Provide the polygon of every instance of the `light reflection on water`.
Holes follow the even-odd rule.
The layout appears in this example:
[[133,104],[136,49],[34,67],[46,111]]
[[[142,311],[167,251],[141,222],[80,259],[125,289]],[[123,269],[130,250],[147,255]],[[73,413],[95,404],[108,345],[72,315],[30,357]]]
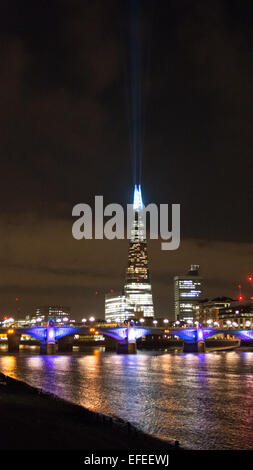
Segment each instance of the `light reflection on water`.
[[46,356],[40,356],[23,352],[16,355],[0,354],[0,371],[11,376],[28,382],[33,385],[94,410],[117,416],[130,421],[145,431],[170,440],[177,439],[185,446],[198,449],[253,449],[253,352],[220,352],[204,354],[157,353],[151,352],[134,355],[117,355],[95,351],[93,354],[81,354]]

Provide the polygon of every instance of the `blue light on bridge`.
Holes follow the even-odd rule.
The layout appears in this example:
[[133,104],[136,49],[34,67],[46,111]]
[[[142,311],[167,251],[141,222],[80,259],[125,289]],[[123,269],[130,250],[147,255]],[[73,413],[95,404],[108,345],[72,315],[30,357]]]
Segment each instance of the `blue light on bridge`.
[[39,328],[32,328],[24,329],[23,335],[24,334],[26,334],[32,337],[41,341],[45,340],[46,338],[46,333],[47,329],[42,327],[37,327]]
[[79,333],[79,329],[74,327],[56,327],[55,330],[55,339],[57,340],[63,337],[67,336],[71,334],[75,334]]
[[55,343],[55,330],[54,326],[49,326],[47,330],[47,342],[50,343]]
[[120,340],[125,340],[127,337],[127,328],[114,328],[112,329],[108,329],[107,332],[104,328],[102,332],[102,333],[115,339]]
[[[253,341],[253,330],[234,329],[224,328],[225,329],[205,327],[207,328],[175,328],[170,330],[169,334],[180,338],[188,342],[204,341],[207,338],[218,335],[228,335],[237,337],[242,340]],[[41,341],[55,342],[59,339],[69,335],[89,333],[89,328],[81,327],[58,327],[50,326],[47,328],[43,327],[25,328],[18,328],[19,332],[22,334],[28,335]],[[129,328],[127,327],[122,327],[108,328],[104,326],[96,330],[102,335],[109,336],[118,341],[124,341],[128,339],[128,341],[133,342],[142,337],[156,334],[161,335],[166,331],[158,328],[146,328],[135,326]]]
[[202,328],[198,328],[197,331],[197,341],[200,342],[204,341],[204,337],[203,330]]

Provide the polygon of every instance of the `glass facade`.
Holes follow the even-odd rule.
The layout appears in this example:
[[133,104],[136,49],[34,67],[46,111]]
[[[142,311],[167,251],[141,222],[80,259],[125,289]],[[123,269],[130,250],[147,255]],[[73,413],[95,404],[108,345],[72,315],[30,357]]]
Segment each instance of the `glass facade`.
[[124,291],[127,302],[131,305],[135,313],[138,313],[138,316],[149,317],[154,317],[154,312],[152,292],[149,271],[147,249],[147,243],[144,237],[143,222],[141,212],[144,207],[142,201],[141,188],[136,186],[135,187],[133,208],[134,210],[134,217],[128,255],[128,266],[126,272],[126,277]]
[[203,288],[202,286],[203,282],[202,278],[198,274],[199,266],[193,265],[185,276],[174,276],[174,288],[175,310],[175,318],[178,320],[193,320],[195,308],[196,306],[203,297]]
[[124,295],[115,293],[111,294],[106,294],[105,299],[105,317],[106,321],[110,322],[114,322],[118,323],[126,320],[129,318],[134,317],[133,309],[129,303]]

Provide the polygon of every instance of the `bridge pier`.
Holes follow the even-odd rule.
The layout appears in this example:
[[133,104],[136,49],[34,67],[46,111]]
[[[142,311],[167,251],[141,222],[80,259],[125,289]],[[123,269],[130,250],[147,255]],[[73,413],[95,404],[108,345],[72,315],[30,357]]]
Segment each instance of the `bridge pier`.
[[40,344],[40,354],[42,355],[49,354],[47,355],[52,355],[56,353],[56,343],[47,343],[46,341],[42,341]]
[[183,352],[187,353],[188,352],[194,352],[201,353],[206,351],[206,346],[204,341],[197,342],[192,342],[184,341],[183,350]]
[[137,352],[136,335],[135,324],[132,320],[128,323],[128,327],[126,332],[126,336],[124,340],[118,342],[117,345],[117,353],[120,354],[136,354]]
[[137,352],[137,347],[136,342],[120,341],[117,344],[117,354],[136,354]]
[[19,352],[20,340],[21,335],[13,332],[14,333],[7,334],[8,344],[8,352],[12,353],[17,352]]
[[49,320],[46,332],[45,333],[45,338],[42,342],[41,340],[40,350],[40,354],[47,354],[51,355],[56,353],[56,349],[55,332],[54,322],[53,320]]

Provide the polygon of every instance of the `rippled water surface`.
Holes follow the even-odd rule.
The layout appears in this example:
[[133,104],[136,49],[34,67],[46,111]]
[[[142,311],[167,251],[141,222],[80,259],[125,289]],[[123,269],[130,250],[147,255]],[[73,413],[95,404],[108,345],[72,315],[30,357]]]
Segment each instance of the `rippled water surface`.
[[134,355],[120,355],[98,352],[83,354],[44,356],[23,351],[16,355],[0,354],[0,371],[89,408],[126,419],[145,431],[169,440],[178,439],[182,445],[197,449],[253,449],[253,352],[221,352],[202,354],[164,353],[151,352]]

